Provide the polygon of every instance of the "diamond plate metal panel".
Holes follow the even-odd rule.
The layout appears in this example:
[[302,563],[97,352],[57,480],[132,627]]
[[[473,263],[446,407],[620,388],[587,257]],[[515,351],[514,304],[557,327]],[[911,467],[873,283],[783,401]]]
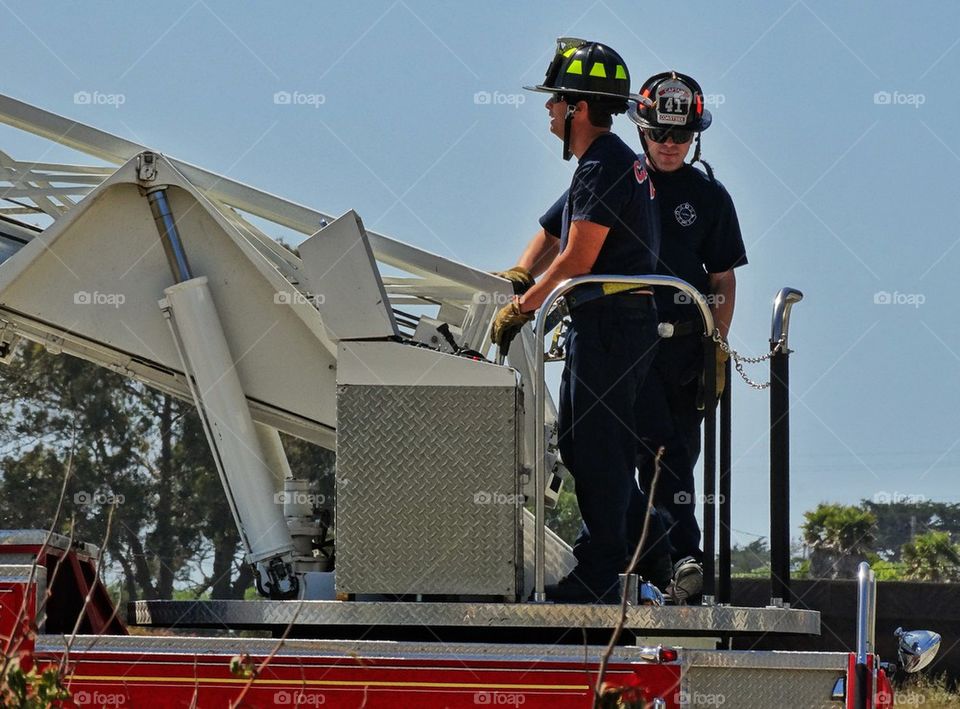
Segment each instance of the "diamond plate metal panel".
[[[546,661],[599,663],[607,647],[575,645],[420,642],[353,640],[307,640],[287,639],[282,643],[265,638],[159,636],[78,636],[70,642],[62,635],[40,635],[36,643],[36,653],[64,653],[68,648],[71,654],[86,652],[109,653],[120,652],[150,654],[237,654],[242,652],[255,656],[275,655],[278,661],[270,665],[282,664],[284,657],[345,657],[369,659],[396,658],[427,660],[448,660],[453,657],[460,661],[479,660],[507,660],[533,663]],[[617,648],[611,657],[612,662],[651,663],[657,647],[636,647],[622,646]]]
[[[487,603],[291,601],[262,601],[139,601],[129,604],[128,616],[132,624],[164,626],[241,626],[286,625],[294,622],[299,625],[364,625],[490,627],[613,628],[619,619],[620,607],[615,605],[584,605],[540,603]],[[628,608],[625,627],[655,633],[749,633],[820,634],[820,614],[815,611],[790,609],[689,606],[680,607],[666,606],[657,608],[641,606]]]
[[383,386],[341,385],[338,389],[337,511],[337,592],[359,594],[455,594],[488,595],[515,599],[521,590],[523,569],[520,524],[522,502],[517,471],[518,449],[517,388],[508,387]]
[[831,670],[846,671],[848,654],[844,652],[763,651],[738,651],[734,650],[720,651],[685,650],[683,654],[684,665],[701,668],[716,668],[777,669],[787,667],[798,670]]
[[55,533],[50,533],[45,530],[21,529],[19,530],[0,530],[0,553],[3,553],[3,546],[24,545],[34,545],[41,546],[45,543],[49,547],[68,551],[71,547],[96,559],[99,554],[99,548],[95,545],[83,542],[71,541],[68,537]]
[[793,709],[837,709],[844,706],[843,701],[831,700],[831,691],[837,678],[846,674],[841,670],[814,670],[794,669],[785,657],[783,665],[777,669],[753,669],[737,667],[722,668],[693,667],[686,670],[677,699],[680,707],[735,707],[739,709],[770,709],[776,707],[789,707]]
[[[545,531],[545,584],[552,584],[557,582],[575,567],[576,561],[570,546],[548,527]],[[522,515],[524,563],[524,587],[522,598],[529,598],[533,590],[535,579],[535,515],[525,508]]]

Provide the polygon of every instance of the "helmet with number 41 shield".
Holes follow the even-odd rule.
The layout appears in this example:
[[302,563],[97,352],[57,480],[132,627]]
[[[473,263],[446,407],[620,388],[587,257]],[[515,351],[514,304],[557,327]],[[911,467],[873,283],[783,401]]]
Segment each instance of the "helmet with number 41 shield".
[[675,143],[688,143],[695,135],[696,145],[692,163],[701,162],[713,181],[713,170],[701,157],[700,133],[712,124],[712,114],[704,107],[704,96],[700,85],[690,76],[674,71],[658,73],[646,80],[640,91],[639,101],[628,110],[628,117],[640,128],[640,139],[645,153],[648,153],[647,137],[659,144],[672,136]]
[[704,107],[704,99],[701,87],[692,77],[675,71],[661,73],[650,77],[641,88],[640,96],[650,102],[641,101],[629,111],[629,118],[643,129],[670,128],[698,132],[705,130],[710,126],[712,119],[710,112]]

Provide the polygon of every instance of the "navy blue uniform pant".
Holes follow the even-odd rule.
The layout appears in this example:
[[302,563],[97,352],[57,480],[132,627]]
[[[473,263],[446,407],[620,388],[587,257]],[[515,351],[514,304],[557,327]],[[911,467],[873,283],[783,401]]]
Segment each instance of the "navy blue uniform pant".
[[[576,496],[584,524],[573,548],[578,562],[575,574],[588,584],[606,587],[614,583],[634,548],[628,546],[627,519],[644,513],[647,499],[636,483],[635,466],[638,445],[635,416],[637,399],[657,346],[655,306],[651,297],[631,295],[600,298],[576,308],[571,315],[572,324],[567,343],[567,354],[561,383],[559,409],[559,447],[565,464],[574,478]],[[664,529],[655,516],[644,555],[649,559],[668,553]]]
[[695,516],[696,502],[694,468],[701,449],[701,425],[703,412],[698,406],[703,359],[701,338],[695,335],[662,339],[638,398],[635,418],[640,439],[637,458],[641,488],[649,491],[654,473],[654,459],[659,446],[665,446],[654,502],[668,531],[671,556],[674,562],[690,555],[702,562],[701,532]]

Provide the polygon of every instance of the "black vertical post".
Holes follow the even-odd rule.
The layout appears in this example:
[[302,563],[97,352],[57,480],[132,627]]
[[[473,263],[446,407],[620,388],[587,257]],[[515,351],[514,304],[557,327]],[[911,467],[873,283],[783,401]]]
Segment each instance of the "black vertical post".
[[[704,385],[703,399],[705,416],[704,420],[703,471],[703,561],[704,583],[703,590],[704,600],[715,595],[716,506],[716,368],[717,364],[716,345],[711,337],[704,337]],[[690,502],[695,504],[695,499]]]
[[[770,456],[771,470],[770,491],[771,537],[770,541],[771,559],[771,589],[772,599],[781,599],[785,604],[790,602],[790,587],[789,469],[789,354],[785,351],[779,351],[771,358],[770,411]],[[775,346],[776,342],[771,342],[771,347]]]
[[803,299],[803,294],[794,288],[782,288],[774,300],[770,344],[773,354],[770,360],[770,541],[771,563],[771,603],[776,605],[780,602],[787,604],[792,603],[790,592],[790,536],[789,413],[789,354],[788,341],[789,319],[792,306]]
[[719,568],[719,577],[717,599],[719,603],[731,603],[732,590],[731,583],[731,499],[732,482],[731,478],[732,392],[732,370],[729,358],[725,364],[725,377],[726,385],[720,401],[719,500],[720,513],[718,562]]

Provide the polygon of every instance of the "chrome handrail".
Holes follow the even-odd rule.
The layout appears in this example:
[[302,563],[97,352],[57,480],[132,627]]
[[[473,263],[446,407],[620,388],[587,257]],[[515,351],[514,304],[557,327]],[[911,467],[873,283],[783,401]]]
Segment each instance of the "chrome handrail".
[[796,289],[784,286],[778,293],[774,300],[771,324],[771,342],[773,346],[782,341],[782,347],[785,352],[787,348],[787,340],[789,328],[789,319],[792,306],[803,299],[803,293]]
[[858,569],[858,598],[857,619],[856,662],[852,686],[853,706],[859,709],[866,709],[872,705],[867,691],[876,683],[869,680],[870,675],[875,677],[876,667],[868,671],[868,660],[875,652],[876,586],[876,577],[868,562],[860,562]]

